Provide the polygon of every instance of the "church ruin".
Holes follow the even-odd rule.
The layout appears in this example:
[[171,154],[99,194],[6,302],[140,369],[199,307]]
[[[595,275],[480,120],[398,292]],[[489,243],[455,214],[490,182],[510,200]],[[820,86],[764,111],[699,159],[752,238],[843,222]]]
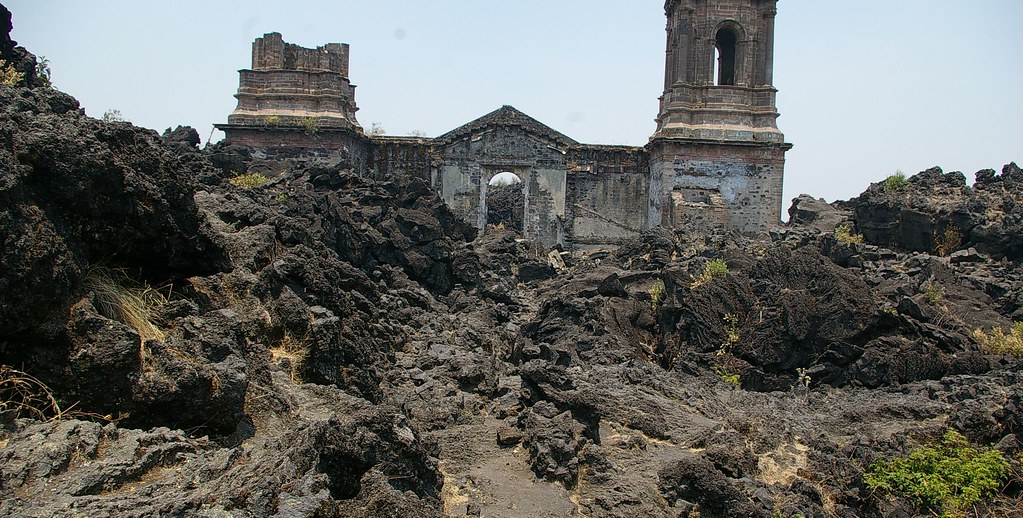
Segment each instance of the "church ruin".
[[[654,226],[725,228],[755,233],[780,222],[784,155],[790,147],[777,127],[776,90],[772,85],[774,29],[777,0],[668,0],[665,81],[655,132],[645,147],[581,144],[508,105],[435,138],[368,135],[356,120],[355,86],[349,80],[349,45],[333,43],[312,50],[285,43],[279,33],[269,33],[253,42],[252,69],[241,70],[237,108],[219,128],[225,132],[228,145],[256,148],[269,155],[328,154],[344,158],[355,171],[373,177],[415,176],[429,183],[455,212],[481,229],[497,219],[543,245],[574,247],[615,243]],[[514,175],[519,181],[509,186],[491,186],[491,180],[497,175]]]

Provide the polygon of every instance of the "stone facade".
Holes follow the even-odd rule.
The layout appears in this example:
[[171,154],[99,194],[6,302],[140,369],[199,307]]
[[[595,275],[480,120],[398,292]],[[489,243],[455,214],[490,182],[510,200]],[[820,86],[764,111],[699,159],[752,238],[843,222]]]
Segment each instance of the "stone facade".
[[[495,216],[488,208],[488,195],[493,191],[502,224],[512,224],[522,235],[548,246],[583,246],[613,244],[657,225],[696,228],[727,228],[756,233],[780,222],[784,155],[790,147],[777,127],[776,91],[772,85],[774,22],[777,0],[668,0],[665,85],[654,135],[645,147],[587,145],[579,143],[508,105],[436,138],[373,136],[364,133],[355,118],[354,86],[348,80],[348,46],[339,43],[308,50],[283,42],[279,33],[268,34],[254,42],[252,70],[242,70],[237,109],[221,127],[229,144],[259,148],[266,154],[327,153],[344,158],[355,171],[381,179],[397,176],[415,176],[429,183],[454,211],[483,231]],[[518,178],[515,197],[490,185],[492,179],[503,172]]]
[[597,245],[616,242],[636,235],[647,226],[647,201],[649,185],[649,153],[644,147],[580,145],[568,149],[567,204],[568,215],[565,231],[566,240],[575,245]]
[[492,178],[503,172],[510,172],[519,178],[524,197],[523,220],[519,229],[524,235],[549,246],[564,242],[564,222],[566,214],[566,180],[567,170],[566,149],[577,143],[509,106],[505,106],[489,114],[435,139],[434,148],[436,157],[433,180],[435,187],[451,208],[481,229],[487,224],[487,192]]

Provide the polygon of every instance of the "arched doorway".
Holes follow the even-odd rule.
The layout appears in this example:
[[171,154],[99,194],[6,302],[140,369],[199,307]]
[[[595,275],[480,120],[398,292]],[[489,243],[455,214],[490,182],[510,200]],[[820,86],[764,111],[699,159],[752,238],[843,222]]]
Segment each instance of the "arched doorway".
[[521,178],[517,175],[509,171],[504,171],[497,174],[488,182],[486,198],[487,217],[486,222],[488,226],[492,225],[516,231],[522,233],[524,228],[525,195]]

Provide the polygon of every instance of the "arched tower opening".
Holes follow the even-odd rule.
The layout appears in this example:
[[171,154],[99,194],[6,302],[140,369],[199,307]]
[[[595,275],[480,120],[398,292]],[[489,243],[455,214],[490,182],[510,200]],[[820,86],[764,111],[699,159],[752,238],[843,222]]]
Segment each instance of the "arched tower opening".
[[723,28],[717,31],[715,38],[715,65],[716,69],[715,78],[715,85],[722,86],[734,86],[736,75],[736,50],[737,36],[730,28]]

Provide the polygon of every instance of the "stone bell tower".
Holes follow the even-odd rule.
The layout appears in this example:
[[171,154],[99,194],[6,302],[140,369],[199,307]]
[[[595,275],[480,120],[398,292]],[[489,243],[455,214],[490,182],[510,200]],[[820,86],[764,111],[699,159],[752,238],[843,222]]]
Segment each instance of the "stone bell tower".
[[226,139],[230,144],[268,149],[288,147],[333,150],[355,148],[363,130],[356,119],[355,85],[349,82],[349,44],[331,43],[312,49],[285,42],[281,34],[273,32],[256,39],[252,45],[252,68],[240,70],[237,108],[229,115],[227,124],[216,124],[226,135]]
[[667,32],[665,84],[655,132],[651,138],[651,177],[649,225],[731,228],[746,232],[755,232],[780,223],[784,154],[790,147],[777,127],[776,89],[772,85],[776,0],[666,0]]

